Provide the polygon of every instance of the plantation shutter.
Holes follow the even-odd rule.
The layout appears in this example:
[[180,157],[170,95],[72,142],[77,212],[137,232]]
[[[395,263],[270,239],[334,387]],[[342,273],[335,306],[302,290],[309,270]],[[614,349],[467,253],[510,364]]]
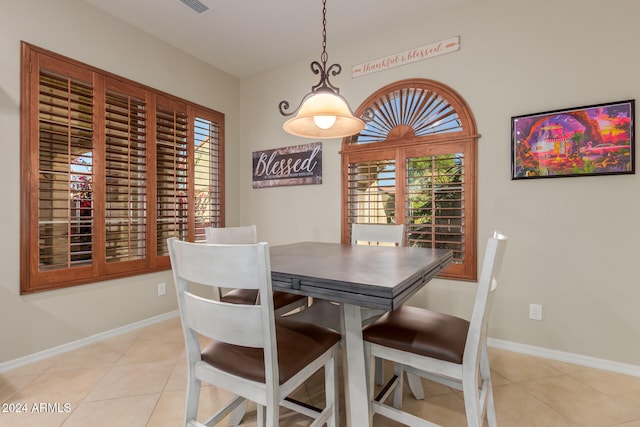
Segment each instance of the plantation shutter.
[[[39,272],[54,272],[58,270],[74,269],[79,277],[91,274],[93,261],[92,253],[94,241],[93,158],[93,92],[91,76],[80,72],[75,76],[61,74],[49,69],[44,64],[35,71],[38,81],[38,182],[37,192],[38,196],[37,216],[38,232],[38,252],[37,267]],[[55,280],[55,273],[40,278],[40,284],[46,285],[49,278]]]
[[106,223],[105,252],[107,265],[115,263],[121,264],[128,261],[145,260],[147,256],[147,189],[147,129],[146,104],[144,92],[136,88],[124,86],[115,82],[107,82],[105,109],[105,128],[106,200],[105,219]]
[[[362,160],[349,164],[347,198],[349,224],[358,223],[389,224],[402,223],[406,224],[408,246],[451,249],[454,254],[454,263],[464,262],[465,201],[464,196],[464,153],[452,153],[450,154],[424,155],[407,158],[405,162],[405,176],[397,176],[396,159],[376,160]],[[397,218],[400,211],[404,212],[403,218]]]
[[170,268],[166,239],[175,236],[188,241],[203,240],[205,226],[224,226],[224,115],[212,110],[23,42],[21,62],[20,253],[20,292],[29,293],[160,271]]
[[221,223],[221,194],[217,189],[221,187],[220,177],[222,176],[221,170],[220,127],[217,120],[213,120],[201,112],[197,112],[193,125],[194,129],[194,192],[195,242],[206,242],[205,227],[218,227]]
[[464,153],[454,153],[438,155],[407,158],[406,191],[407,195],[406,220],[409,246],[452,249],[454,257],[454,263],[463,263],[465,258],[464,246],[465,215],[464,196]]
[[156,108],[156,172],[157,180],[156,187],[157,209],[156,252],[158,256],[168,255],[166,240],[170,237],[177,237],[186,241],[188,226],[188,187],[190,178],[188,163],[188,146],[187,139],[188,125],[186,109],[178,106],[163,105],[159,102]]
[[347,189],[348,217],[349,223],[396,224],[396,163],[395,159],[388,159],[376,160],[359,160],[348,165],[348,191]]

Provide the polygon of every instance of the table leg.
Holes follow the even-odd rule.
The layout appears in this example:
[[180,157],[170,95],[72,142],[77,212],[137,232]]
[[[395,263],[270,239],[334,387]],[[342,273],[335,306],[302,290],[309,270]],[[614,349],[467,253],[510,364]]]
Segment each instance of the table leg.
[[362,332],[362,321],[361,310],[359,306],[350,304],[341,304],[341,314],[343,325],[343,365],[345,384],[345,406],[347,426],[352,427],[356,427],[369,426],[369,406],[368,395],[366,387],[366,373]]

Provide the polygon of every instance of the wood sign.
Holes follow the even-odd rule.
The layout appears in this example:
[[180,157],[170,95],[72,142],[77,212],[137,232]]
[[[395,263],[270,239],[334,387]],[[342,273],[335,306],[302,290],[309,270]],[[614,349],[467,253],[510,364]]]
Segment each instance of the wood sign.
[[460,37],[457,36],[452,38],[433,43],[423,46],[374,60],[361,64],[353,66],[352,71],[352,78],[358,77],[375,72],[384,70],[419,61],[456,51],[460,49]]
[[282,186],[322,184],[322,142],[293,146],[269,150],[253,152],[253,188],[258,188]]

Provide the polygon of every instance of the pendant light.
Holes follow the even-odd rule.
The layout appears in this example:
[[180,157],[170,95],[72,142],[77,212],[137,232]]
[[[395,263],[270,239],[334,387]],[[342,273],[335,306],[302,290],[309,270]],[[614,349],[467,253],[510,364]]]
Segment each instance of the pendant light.
[[356,134],[363,130],[365,126],[364,121],[354,116],[345,98],[339,94],[339,89],[330,83],[328,75],[335,76],[341,73],[341,64],[332,64],[327,68],[328,55],[326,51],[326,0],[323,0],[323,22],[321,63],[313,61],[310,66],[313,74],[320,74],[320,82],[311,88],[311,92],[304,96],[300,104],[294,111],[288,112],[289,102],[285,100],[281,101],[279,105],[280,113],[284,116],[296,116],[284,122],[283,129],[292,135],[309,138],[337,138],[349,136]]

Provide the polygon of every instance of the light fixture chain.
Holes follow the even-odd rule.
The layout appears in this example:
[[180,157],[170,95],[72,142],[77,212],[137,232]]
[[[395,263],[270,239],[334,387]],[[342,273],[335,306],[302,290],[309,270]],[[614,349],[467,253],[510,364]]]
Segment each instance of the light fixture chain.
[[326,15],[326,0],[323,0],[323,19],[322,26],[323,24],[322,39],[323,37],[322,46],[323,50],[321,55],[321,59],[324,65],[323,69],[324,67],[326,70],[326,64],[328,60],[328,55],[326,51],[326,22],[327,24]]
[[289,102],[284,100],[279,103],[280,113],[284,116],[297,115],[293,118],[284,123],[284,130],[293,135],[311,138],[323,137],[328,138],[344,137],[354,135],[361,131],[365,126],[363,120],[354,116],[346,100],[339,93],[339,88],[330,83],[330,77],[340,74],[342,68],[340,64],[336,63],[327,67],[328,55],[326,48],[327,44],[327,20],[326,15],[327,11],[326,0],[322,0],[323,7],[322,34],[322,45],[321,62],[311,61],[310,68],[313,73],[320,76],[320,81],[311,87],[311,92],[304,96],[297,108],[292,111],[288,111],[290,106]]

